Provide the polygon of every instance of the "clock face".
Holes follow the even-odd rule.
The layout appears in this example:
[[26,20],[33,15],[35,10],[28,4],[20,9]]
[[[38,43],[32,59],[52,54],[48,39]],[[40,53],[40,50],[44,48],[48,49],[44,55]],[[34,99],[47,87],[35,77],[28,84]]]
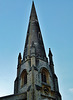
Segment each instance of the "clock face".
[[49,95],[47,94],[49,94],[49,89],[45,87],[44,90],[45,94]]

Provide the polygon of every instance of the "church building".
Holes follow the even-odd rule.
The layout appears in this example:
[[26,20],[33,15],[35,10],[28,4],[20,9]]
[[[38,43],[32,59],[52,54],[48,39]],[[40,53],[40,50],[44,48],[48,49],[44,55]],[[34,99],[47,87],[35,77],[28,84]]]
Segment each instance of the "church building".
[[28,28],[27,33],[25,45],[24,49],[23,58],[19,52],[18,59],[17,72],[17,76],[14,82],[14,94],[2,97],[0,97],[0,100],[62,100],[61,97],[61,95],[59,91],[58,80],[57,76],[56,75],[54,70],[53,55],[50,48],[49,47],[49,51],[48,58],[47,58],[45,50],[42,36],[37,15],[35,8],[34,2],[32,2],[32,6],[30,16]]

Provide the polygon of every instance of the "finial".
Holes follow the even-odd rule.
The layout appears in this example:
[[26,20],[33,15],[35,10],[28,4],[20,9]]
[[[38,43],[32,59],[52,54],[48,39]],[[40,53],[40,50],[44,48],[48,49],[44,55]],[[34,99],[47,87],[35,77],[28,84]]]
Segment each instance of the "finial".
[[48,56],[53,56],[50,48],[49,47],[49,52]]
[[32,5],[34,5],[34,0],[32,0]]
[[32,3],[34,3],[34,0],[32,0]]
[[20,52],[18,58],[18,59],[22,59],[21,54]]
[[50,47],[49,49],[49,55],[48,53],[49,59],[49,63],[50,65],[54,65],[53,62],[53,60],[52,55],[53,57]]
[[19,53],[18,60],[18,65],[22,64],[21,63],[21,58],[22,60],[21,53]]

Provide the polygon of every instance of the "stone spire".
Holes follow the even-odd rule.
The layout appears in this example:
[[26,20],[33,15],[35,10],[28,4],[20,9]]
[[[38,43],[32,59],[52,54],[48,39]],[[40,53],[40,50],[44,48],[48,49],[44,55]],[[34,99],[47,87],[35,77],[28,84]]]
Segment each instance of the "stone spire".
[[[25,45],[23,57],[24,60],[26,57],[31,55],[30,52],[32,44],[34,43],[35,48],[36,52],[35,55],[44,59],[46,59],[46,55],[45,51],[42,37],[40,29],[38,20],[35,8],[34,2],[33,1],[32,6],[31,12],[30,16],[28,28],[26,40]],[[41,51],[42,51],[42,52],[41,53]]]

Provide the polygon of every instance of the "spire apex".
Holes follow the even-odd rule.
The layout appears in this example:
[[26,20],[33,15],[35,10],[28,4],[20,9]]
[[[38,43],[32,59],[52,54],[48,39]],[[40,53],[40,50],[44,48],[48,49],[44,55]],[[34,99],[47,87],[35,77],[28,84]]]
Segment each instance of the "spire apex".
[[36,20],[37,20],[37,16],[35,8],[34,1],[32,1],[32,6],[31,10],[30,19],[31,21]]
[[34,3],[34,0],[32,0],[32,3]]
[[32,4],[34,4],[34,0],[32,0]]

